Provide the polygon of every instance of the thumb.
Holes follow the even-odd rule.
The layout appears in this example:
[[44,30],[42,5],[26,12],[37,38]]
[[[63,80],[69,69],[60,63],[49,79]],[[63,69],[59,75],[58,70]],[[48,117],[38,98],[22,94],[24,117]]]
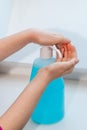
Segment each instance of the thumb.
[[79,61],[78,58],[74,58],[66,62],[65,63],[66,70],[70,69],[76,65]]

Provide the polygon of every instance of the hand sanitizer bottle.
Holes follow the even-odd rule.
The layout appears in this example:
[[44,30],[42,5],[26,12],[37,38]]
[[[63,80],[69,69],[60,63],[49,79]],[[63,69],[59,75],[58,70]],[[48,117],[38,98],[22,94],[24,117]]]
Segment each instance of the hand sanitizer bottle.
[[[62,77],[60,77],[50,82],[44,91],[44,92],[38,102],[35,109],[34,110],[32,115],[31,118],[33,121],[39,124],[50,124],[58,122],[62,119],[63,119],[64,115],[64,81]],[[48,46],[43,46],[40,50],[40,58],[38,58],[34,61],[31,73],[30,80],[30,81],[35,77],[38,72],[39,69],[55,62],[56,60],[57,59],[53,58],[53,51],[52,47]]]

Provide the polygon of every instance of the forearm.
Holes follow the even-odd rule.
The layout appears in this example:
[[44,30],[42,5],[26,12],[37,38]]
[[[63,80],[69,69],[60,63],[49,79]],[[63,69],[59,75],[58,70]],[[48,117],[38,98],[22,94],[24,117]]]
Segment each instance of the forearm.
[[32,36],[33,38],[32,33],[32,29],[28,29],[30,30],[26,30],[15,34],[2,39],[0,39],[0,61],[1,61],[15,52],[19,50],[25,46],[32,41]]
[[28,120],[32,113],[38,101],[44,90],[49,82],[47,72],[45,73],[43,70],[41,73],[37,75],[33,81],[29,84],[18,98],[5,114],[2,117],[0,123],[2,126],[4,130],[21,130],[24,126]]

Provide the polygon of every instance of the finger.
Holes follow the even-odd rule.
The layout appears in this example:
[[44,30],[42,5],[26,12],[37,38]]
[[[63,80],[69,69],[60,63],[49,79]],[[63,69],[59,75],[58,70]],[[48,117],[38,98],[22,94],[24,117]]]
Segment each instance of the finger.
[[73,56],[73,57],[77,57],[77,52],[75,46],[71,44],[71,49]]
[[48,66],[51,66],[52,69],[55,70],[56,73],[56,70],[58,70],[62,72],[62,71],[65,72],[69,70],[75,66],[78,62],[78,59],[75,59],[75,58],[69,61],[61,62],[56,62]]
[[64,52],[62,61],[67,61],[67,45],[64,45]]
[[67,46],[68,60],[72,59],[71,58],[72,51],[71,53],[71,47],[69,43]]
[[68,48],[69,56],[68,54],[69,58],[72,58],[77,57],[77,52],[75,47],[73,46],[75,45],[69,44],[68,43]]
[[64,75],[72,73],[74,69],[74,67],[72,67],[72,68],[64,72]]
[[65,43],[61,44],[62,43],[59,44],[54,45],[56,46],[56,48],[60,49],[64,47],[62,46],[69,44],[70,42],[69,43]]
[[65,61],[65,66],[66,70],[68,70],[75,66],[79,61],[77,58],[74,58],[70,60],[66,62]]
[[62,59],[62,57],[61,59],[56,51],[56,62],[60,62]]
[[61,52],[64,58],[64,47],[63,47],[59,49],[61,50]]
[[63,61],[64,53],[64,47],[60,48],[60,50],[62,55],[62,59]]
[[62,57],[62,61],[67,61],[68,59],[67,60],[68,55],[67,57],[68,53],[67,55],[67,44],[65,44],[59,47],[60,52],[61,50]]

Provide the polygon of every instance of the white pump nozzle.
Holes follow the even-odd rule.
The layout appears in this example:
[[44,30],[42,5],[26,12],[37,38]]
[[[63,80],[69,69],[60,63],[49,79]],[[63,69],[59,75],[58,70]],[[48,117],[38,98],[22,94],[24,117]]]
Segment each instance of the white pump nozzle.
[[62,55],[59,49],[57,49],[54,45],[53,48],[58,54],[59,58],[62,58]]
[[51,58],[53,55],[53,50],[55,50],[58,54],[59,58],[62,58],[62,54],[61,54],[60,50],[58,50],[55,46],[51,47],[53,46],[42,46],[40,50],[40,57],[46,59]]

